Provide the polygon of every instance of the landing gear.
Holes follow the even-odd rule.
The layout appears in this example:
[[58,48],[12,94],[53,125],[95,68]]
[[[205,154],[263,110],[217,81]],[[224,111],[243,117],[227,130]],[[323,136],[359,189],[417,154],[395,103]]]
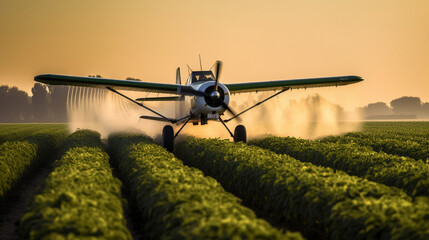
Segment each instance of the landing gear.
[[240,125],[236,126],[234,133],[234,135],[226,125],[224,121],[220,118],[219,119],[220,121],[228,131],[231,136],[234,140],[234,142],[241,142],[246,143],[247,142],[247,138],[246,129],[243,125]]
[[234,135],[234,142],[241,142],[245,143],[247,142],[247,138],[246,129],[243,125],[239,125],[235,128]]
[[169,152],[173,152],[174,146],[174,134],[173,127],[169,125],[165,125],[167,126],[164,126],[162,134],[162,147],[166,148]]

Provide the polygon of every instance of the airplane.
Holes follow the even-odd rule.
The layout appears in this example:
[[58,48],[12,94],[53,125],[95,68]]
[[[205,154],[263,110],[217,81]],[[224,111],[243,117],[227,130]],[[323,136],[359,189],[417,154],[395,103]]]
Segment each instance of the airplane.
[[[211,121],[216,121],[222,123],[229,133],[235,142],[247,142],[247,137],[246,128],[242,125],[237,125],[233,134],[225,123],[237,118],[238,120],[241,115],[259,105],[280,94],[292,89],[337,86],[341,86],[356,83],[364,80],[361,77],[352,75],[348,76],[343,76],[301,79],[266,81],[222,84],[219,80],[222,67],[222,61],[216,61],[215,75],[211,70],[202,70],[202,65],[200,71],[194,71],[188,66],[190,73],[184,86],[181,82],[180,67],[176,71],[176,83],[172,84],[148,82],[133,80],[124,80],[100,78],[72,76],[51,74],[44,74],[35,76],[35,81],[52,85],[64,85],[103,88],[108,90],[130,101],[151,112],[157,116],[140,116],[141,119],[146,119],[167,122],[171,124],[182,125],[175,134],[173,128],[170,124],[163,127],[161,145],[172,153],[174,146],[174,140],[187,123],[199,124],[204,125]],[[269,97],[236,114],[229,106],[230,99],[232,94],[248,92],[259,92],[262,91],[278,91]],[[176,101],[176,114],[175,118],[169,118],[142,103],[149,101]],[[132,99],[117,90],[128,90],[155,93],[162,93],[175,95],[167,97],[156,97]],[[222,117],[227,110],[233,116],[224,120]]]

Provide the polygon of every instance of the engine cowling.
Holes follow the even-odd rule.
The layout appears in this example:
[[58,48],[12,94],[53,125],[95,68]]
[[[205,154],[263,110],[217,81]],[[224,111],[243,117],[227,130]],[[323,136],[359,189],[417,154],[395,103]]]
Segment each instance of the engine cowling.
[[215,91],[215,81],[209,81],[197,86],[196,90],[210,94],[209,96],[195,96],[195,104],[192,104],[193,108],[192,110],[193,114],[206,114],[215,112],[221,115],[226,109],[222,105],[222,100],[227,106],[229,103],[229,99],[230,93],[228,89],[224,84],[218,83],[218,92]]

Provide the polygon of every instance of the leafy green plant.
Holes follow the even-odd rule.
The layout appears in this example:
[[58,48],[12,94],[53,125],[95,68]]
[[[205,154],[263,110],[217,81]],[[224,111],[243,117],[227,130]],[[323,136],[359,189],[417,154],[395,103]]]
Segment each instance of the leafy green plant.
[[381,123],[375,122],[377,123],[365,123],[363,132],[354,132],[348,133],[343,136],[333,136],[324,138],[319,141],[324,142],[349,143],[357,143],[357,144],[371,147],[373,150],[378,152],[382,151],[391,154],[410,157],[419,160],[428,161],[429,157],[429,122],[389,122]]
[[121,184],[119,180],[113,177],[110,167],[108,155],[103,151],[99,133],[87,130],[75,132],[68,137],[61,152],[65,152],[61,158],[55,162],[55,169],[48,177],[30,203],[26,213],[21,220],[18,233],[21,239],[72,239],[76,238],[119,239],[131,239],[123,214],[121,195]]
[[[334,239],[361,239],[368,238],[405,239],[427,239],[429,235],[429,223],[426,219],[429,213],[426,204],[414,205],[410,197],[401,190],[348,175],[341,171],[334,171],[330,169],[299,161],[288,156],[276,154],[270,151],[240,143],[233,143],[225,140],[188,138],[177,146],[177,155],[183,160],[185,164],[199,168],[206,174],[215,178],[228,190],[247,201],[277,217],[300,223],[303,229],[309,231],[316,229],[327,237]],[[381,208],[379,204],[386,199],[390,200]]]
[[65,138],[66,134],[61,130],[54,131],[42,130],[26,137],[27,140],[23,141],[7,141],[0,145],[0,201],[4,200],[6,196],[19,182],[22,178],[31,173],[37,166],[46,162],[54,152],[58,144]]
[[270,226],[266,221],[257,218],[251,210],[240,205],[240,200],[231,194],[226,192],[218,182],[212,178],[204,176],[202,172],[194,168],[188,167],[163,148],[153,143],[148,138],[137,136],[122,136],[109,136],[109,144],[116,157],[118,167],[125,185],[131,190],[132,198],[136,202],[142,221],[142,228],[150,239],[302,239],[299,233],[288,233],[284,235],[279,231]]
[[20,180],[22,176],[37,158],[38,154],[38,148],[36,144],[32,144],[27,141],[20,142],[9,142],[3,143],[0,147],[0,200],[2,200],[6,195],[16,184]]
[[41,133],[50,133],[62,131],[63,134],[67,134],[67,124],[0,124],[0,144],[7,141],[22,141],[26,140],[29,136],[34,135]]
[[280,154],[286,154],[305,162],[310,162],[314,164],[344,171],[351,175],[362,177],[377,182],[403,189],[408,194],[413,197],[420,196],[429,196],[429,165],[413,159],[388,154],[381,152],[376,152],[367,147],[362,147],[354,143],[343,144],[330,142],[323,142],[287,137],[268,137],[268,138],[250,141],[249,144],[265,148]]

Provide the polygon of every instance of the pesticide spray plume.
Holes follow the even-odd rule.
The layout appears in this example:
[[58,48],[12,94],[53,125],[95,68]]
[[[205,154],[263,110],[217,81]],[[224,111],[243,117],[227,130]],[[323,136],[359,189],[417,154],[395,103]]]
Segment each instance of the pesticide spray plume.
[[107,138],[110,133],[117,132],[142,132],[137,127],[140,109],[136,106],[130,104],[119,96],[105,89],[81,87],[70,87],[68,93],[67,103],[69,123],[69,130],[72,132],[78,129],[91,129],[100,133],[103,138]]
[[[270,135],[281,136],[290,136],[313,139],[324,136],[341,134],[346,132],[359,130],[361,117],[357,114],[345,112],[341,107],[328,101],[322,96],[315,94],[299,98],[288,93],[282,94],[247,112],[241,116],[241,121],[233,120],[226,124],[233,132],[236,125],[241,124],[246,126],[249,139]],[[116,132],[129,132],[145,134],[159,141],[162,129],[167,123],[140,119],[140,115],[152,115],[148,111],[125,99],[105,89],[80,87],[69,87],[67,104],[69,120],[69,128],[71,132],[80,129],[91,129],[99,132],[103,138],[107,138],[109,134]],[[231,139],[230,135],[220,122],[209,122],[209,124],[201,126],[186,125],[179,135],[192,135],[197,137]],[[272,94],[273,92],[253,94],[237,94],[233,96],[230,106],[238,112],[247,108]],[[166,116],[175,116],[175,104],[168,102],[151,102],[146,104]],[[126,92],[125,95],[135,98],[142,97],[142,93]],[[176,133],[181,126],[173,125]],[[222,119],[227,119],[229,113],[225,113]]]
[[[291,91],[274,98],[244,114],[243,119],[249,139],[270,136],[290,136],[308,139],[316,139],[325,136],[343,134],[347,132],[360,130],[361,117],[359,111],[346,111],[338,105],[330,102],[322,96],[318,94],[300,94],[294,95]],[[231,105],[234,109],[245,109],[262,100],[272,95],[272,91],[258,94],[241,94],[232,98],[234,99]]]

